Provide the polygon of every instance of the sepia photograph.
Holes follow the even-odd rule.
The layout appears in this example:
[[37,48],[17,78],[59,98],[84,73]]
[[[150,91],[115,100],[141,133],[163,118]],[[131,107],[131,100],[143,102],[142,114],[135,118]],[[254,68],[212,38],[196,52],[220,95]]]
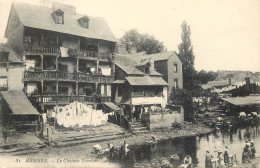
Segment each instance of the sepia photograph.
[[172,168],[260,168],[260,0],[102,0],[0,0],[0,168]]

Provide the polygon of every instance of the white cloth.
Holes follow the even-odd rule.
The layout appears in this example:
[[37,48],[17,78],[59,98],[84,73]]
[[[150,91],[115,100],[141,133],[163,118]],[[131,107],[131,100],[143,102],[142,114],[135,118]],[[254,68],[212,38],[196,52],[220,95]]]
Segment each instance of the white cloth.
[[107,75],[111,75],[111,68],[101,68],[102,75],[109,76]]
[[61,57],[69,57],[68,52],[68,48],[60,47]]

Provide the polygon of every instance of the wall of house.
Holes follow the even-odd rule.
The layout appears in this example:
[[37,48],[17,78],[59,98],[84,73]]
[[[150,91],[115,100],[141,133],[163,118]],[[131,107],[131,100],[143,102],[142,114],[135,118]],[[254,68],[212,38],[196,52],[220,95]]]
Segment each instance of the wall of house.
[[1,64],[0,65],[0,76],[7,76],[8,72],[7,71],[7,64],[5,63]]
[[[171,91],[173,86],[174,88],[174,79],[178,79],[178,86],[181,90],[183,87],[183,83],[182,68],[182,64],[180,60],[177,56],[171,56],[168,60],[168,76],[169,92],[170,95]],[[177,72],[174,72],[174,63],[178,64],[177,65]]]
[[15,64],[15,63],[13,64],[9,64],[8,73],[8,89],[11,90],[18,90],[22,91],[24,86],[23,81],[23,64],[19,63],[20,64]]
[[60,59],[58,62],[60,63],[58,64],[67,65],[68,69],[68,72],[73,73],[74,73],[74,68],[76,71],[76,62],[75,62],[70,59]]
[[[116,103],[120,103],[122,99],[122,96],[118,96],[118,83],[115,87],[115,101]],[[123,94],[122,93],[122,95],[123,95]]]
[[10,45],[18,55],[22,58],[23,54],[23,37],[24,27],[21,23],[15,10],[14,11],[14,7],[12,6],[10,14],[9,19],[7,26],[6,37],[8,38],[7,41],[8,45]]
[[112,53],[113,51],[112,43],[107,42],[103,41],[99,41],[99,53]]
[[124,80],[125,78],[126,76],[127,78],[127,74],[120,68],[116,65],[115,68],[115,80]]
[[68,87],[68,95],[72,95],[73,93],[73,89],[74,89],[72,85],[72,83],[65,83],[61,82],[60,81],[59,86]]
[[154,69],[158,72],[162,74],[162,78],[167,82],[168,82],[168,71],[167,60],[162,60],[158,61],[154,61]]
[[169,112],[162,114],[164,115],[160,114],[151,114],[150,117],[150,130],[156,129],[157,128],[172,127],[173,122],[174,123],[176,123],[180,124],[184,122],[184,117],[183,113],[184,113],[182,109],[181,113],[179,113],[176,111],[175,111],[171,113],[167,113]]
[[79,49],[79,39],[77,37],[69,35],[64,35],[61,37],[62,43],[62,47],[74,49]]

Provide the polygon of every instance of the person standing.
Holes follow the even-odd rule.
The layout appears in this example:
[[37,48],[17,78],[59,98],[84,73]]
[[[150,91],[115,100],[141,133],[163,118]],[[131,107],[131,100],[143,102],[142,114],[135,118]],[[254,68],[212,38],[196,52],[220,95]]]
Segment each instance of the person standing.
[[218,157],[217,155],[218,161],[218,166],[221,167],[224,165],[224,161],[223,154],[221,149],[219,149],[218,152]]
[[254,159],[255,157],[256,149],[255,151],[254,142],[253,141],[249,142],[251,143],[251,159]]
[[211,159],[214,157],[209,153],[208,149],[206,152],[205,159],[205,168],[212,168],[212,164]]
[[229,163],[229,155],[228,146],[226,146],[224,150],[224,161],[225,165],[228,165]]

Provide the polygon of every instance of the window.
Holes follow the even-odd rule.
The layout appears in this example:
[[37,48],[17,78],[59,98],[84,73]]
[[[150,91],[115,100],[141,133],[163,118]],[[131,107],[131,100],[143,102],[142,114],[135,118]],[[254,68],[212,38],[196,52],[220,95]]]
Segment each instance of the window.
[[174,87],[177,88],[178,88],[178,79],[174,79]]
[[64,24],[64,12],[61,10],[60,9],[56,10],[56,11],[52,13],[52,16],[56,24]]
[[173,68],[175,69],[172,71],[177,72],[178,72],[177,64],[175,62]]

